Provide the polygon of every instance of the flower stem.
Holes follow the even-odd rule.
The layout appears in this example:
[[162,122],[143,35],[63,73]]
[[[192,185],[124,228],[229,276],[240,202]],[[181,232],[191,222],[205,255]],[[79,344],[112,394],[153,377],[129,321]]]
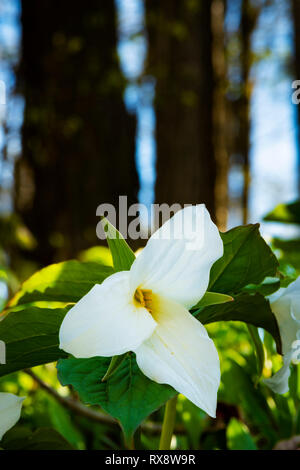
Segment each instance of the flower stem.
[[159,446],[159,450],[169,450],[170,448],[171,441],[175,424],[176,415],[176,411],[177,395],[171,399],[166,403],[164,416],[161,435],[160,440]]

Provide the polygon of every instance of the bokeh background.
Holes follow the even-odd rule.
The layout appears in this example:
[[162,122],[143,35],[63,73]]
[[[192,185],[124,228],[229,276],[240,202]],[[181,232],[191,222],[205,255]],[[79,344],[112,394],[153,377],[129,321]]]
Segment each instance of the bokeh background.
[[[117,205],[119,195],[128,195],[128,204],[138,201],[149,206],[153,202],[206,203],[222,230],[241,223],[257,222],[278,203],[295,199],[299,189],[298,140],[298,106],[292,103],[292,81],[296,79],[299,48],[299,2],[275,0],[156,1],[130,0],[93,1],[72,6],[69,2],[0,0],[0,79],[6,83],[6,105],[1,104],[0,214],[3,219],[16,215],[32,234],[37,244],[29,257],[42,264],[74,256],[82,249],[98,243],[95,232],[97,205],[106,202]],[[262,229],[266,235],[277,228],[266,225]]]
[[[264,222],[262,218],[278,204],[295,200],[299,193],[299,135],[300,107],[292,103],[292,82],[300,77],[300,0],[90,0],[86,2],[47,0],[0,0],[0,78],[6,85],[6,104],[0,104],[0,254],[3,280],[0,285],[2,304],[34,270],[51,263],[71,258],[90,259],[94,254],[108,256],[103,252],[86,250],[101,243],[96,236],[96,207],[104,202],[118,206],[119,195],[128,195],[128,204],[140,202],[149,207],[151,203],[205,203],[222,231],[243,223],[262,222],[261,229],[265,239],[299,237],[299,225]],[[182,398],[179,402],[178,435],[172,445],[178,448],[271,448],[280,440],[290,438],[300,432],[299,398],[300,384],[299,373],[294,373],[292,393],[285,397],[276,397],[263,387],[255,389],[250,379],[255,372],[255,355],[245,326],[237,324],[210,326],[210,331],[223,354],[223,380],[217,421],[212,421]],[[77,448],[122,448],[122,436],[112,423],[94,423],[95,432],[87,418],[74,415],[38,385],[28,374],[19,373],[1,382],[3,389],[28,395],[22,424],[31,429],[45,423],[55,428]],[[68,393],[57,382],[54,365],[38,368],[38,375],[62,395]],[[156,431],[149,428],[141,437],[144,448],[155,448],[158,439]],[[269,358],[265,375],[269,376],[274,365]],[[151,418],[158,423],[162,417],[158,414]],[[240,389],[248,390],[241,396]]]

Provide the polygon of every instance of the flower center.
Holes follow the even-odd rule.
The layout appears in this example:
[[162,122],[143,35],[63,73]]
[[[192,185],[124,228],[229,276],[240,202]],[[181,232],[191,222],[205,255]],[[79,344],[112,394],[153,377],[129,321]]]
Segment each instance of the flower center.
[[137,304],[138,302],[138,306],[141,306],[145,308],[151,313],[152,313],[152,290],[148,289],[143,289],[137,288],[134,295],[134,299]]

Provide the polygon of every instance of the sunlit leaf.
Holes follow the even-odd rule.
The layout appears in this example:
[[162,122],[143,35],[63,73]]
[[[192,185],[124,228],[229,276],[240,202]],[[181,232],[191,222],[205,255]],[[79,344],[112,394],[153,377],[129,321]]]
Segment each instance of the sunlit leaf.
[[102,246],[95,246],[80,252],[80,253],[78,257],[79,261],[84,262],[95,262],[108,266],[113,266],[113,262],[111,253],[108,247]]
[[235,418],[231,418],[226,430],[227,444],[228,450],[257,450],[257,447],[248,429],[245,424]]
[[291,223],[300,224],[300,201],[298,200],[291,203],[285,204],[280,204],[276,206],[273,210],[264,217],[264,221],[269,221],[287,223]]
[[8,307],[39,301],[49,301],[76,302],[88,292],[95,284],[99,284],[114,272],[112,268],[108,266],[104,266],[97,263],[82,263],[76,260],[72,260],[51,265],[37,272],[22,284],[21,288],[8,304]]
[[213,292],[206,292],[202,298],[191,310],[200,309],[198,308],[203,308],[210,305],[215,305],[233,301],[234,300],[232,296],[230,296]]

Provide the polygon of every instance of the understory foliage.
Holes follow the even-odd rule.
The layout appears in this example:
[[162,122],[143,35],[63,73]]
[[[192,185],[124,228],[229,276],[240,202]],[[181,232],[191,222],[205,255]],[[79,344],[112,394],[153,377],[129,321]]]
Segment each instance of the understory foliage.
[[[59,349],[58,332],[68,310],[96,284],[100,284],[115,271],[129,270],[136,256],[113,226],[107,224],[108,249],[99,246],[80,254],[78,259],[50,265],[35,273],[20,286],[7,302],[3,299],[0,326],[0,339],[6,343],[6,364],[0,365],[0,391],[27,397],[23,406],[22,418],[2,439],[0,447],[6,449],[111,449],[130,448],[157,449],[162,419],[163,405],[177,393],[170,386],[157,384],[146,377],[138,368],[134,353],[128,352],[117,361],[113,358],[94,357],[89,359],[76,359]],[[300,367],[293,365],[289,392],[282,396],[273,393],[262,381],[276,372],[282,365],[282,347],[278,324],[267,297],[296,279],[300,272],[299,240],[273,240],[270,247],[261,236],[258,224],[235,227],[221,235],[224,245],[224,255],[214,265],[211,271],[208,292],[190,311],[206,327],[219,352],[222,376],[218,397],[217,419],[212,419],[180,394],[177,404],[177,416],[172,448],[183,449],[271,449],[281,440],[289,439],[300,432]],[[288,223],[300,223],[300,202],[277,208],[265,219]],[[1,282],[11,288],[12,275],[4,264],[0,268]],[[101,381],[110,367],[108,379]]]

